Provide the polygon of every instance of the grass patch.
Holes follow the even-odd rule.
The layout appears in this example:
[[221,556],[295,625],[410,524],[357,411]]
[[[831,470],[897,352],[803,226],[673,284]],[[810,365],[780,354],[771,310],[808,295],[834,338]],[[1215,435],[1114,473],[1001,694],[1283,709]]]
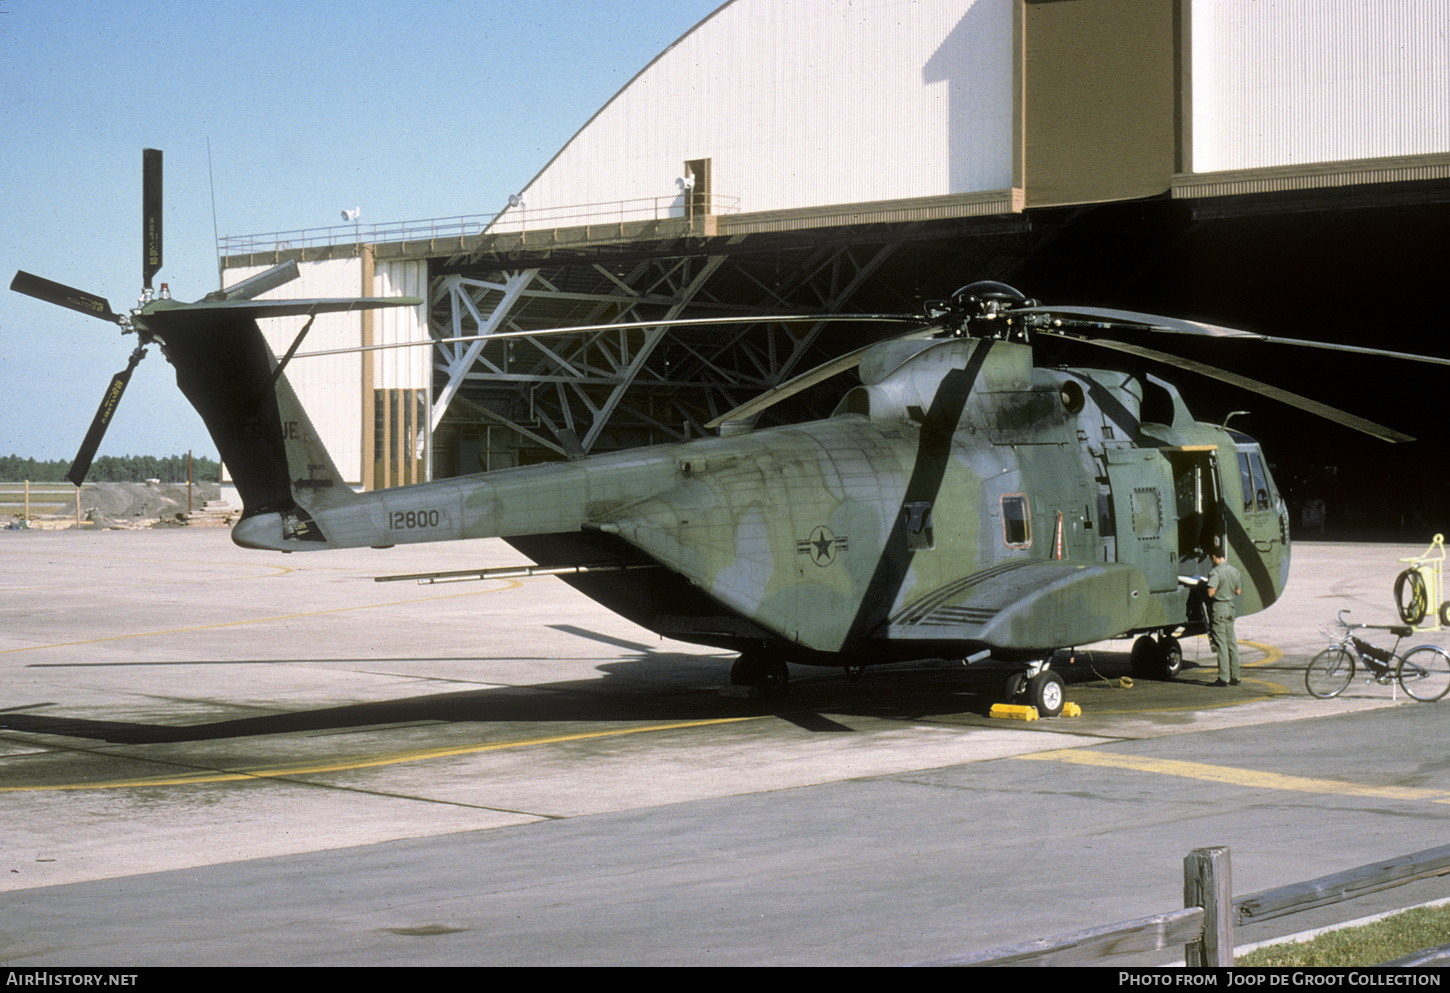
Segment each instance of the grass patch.
[[1421,950],[1450,943],[1450,906],[1418,908],[1365,925],[1329,932],[1306,942],[1292,942],[1264,947],[1235,958],[1235,965],[1254,967],[1374,966]]

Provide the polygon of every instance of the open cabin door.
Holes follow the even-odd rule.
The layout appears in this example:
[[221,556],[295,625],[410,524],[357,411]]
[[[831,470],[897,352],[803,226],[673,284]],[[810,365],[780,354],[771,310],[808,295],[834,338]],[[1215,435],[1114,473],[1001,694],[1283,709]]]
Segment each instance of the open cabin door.
[[1211,565],[1210,554],[1215,547],[1221,547],[1225,533],[1224,506],[1217,446],[1205,445],[1162,450],[1172,470],[1178,521],[1177,536],[1179,571],[1187,575],[1205,575]]

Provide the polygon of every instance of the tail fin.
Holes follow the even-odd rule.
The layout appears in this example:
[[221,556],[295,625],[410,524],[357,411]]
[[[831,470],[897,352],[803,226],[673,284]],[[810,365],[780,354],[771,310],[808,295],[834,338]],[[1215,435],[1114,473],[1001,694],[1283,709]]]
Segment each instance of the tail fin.
[[274,359],[253,318],[181,313],[163,322],[159,330],[168,360],[175,366],[178,386],[201,416],[235,482],[243,503],[243,518],[290,509],[293,503],[290,471],[276,392],[271,382]]
[[202,418],[233,478],[243,503],[242,521],[264,514],[280,515],[284,540],[326,542],[310,513],[351,501],[357,496],[345,483],[285,376],[276,374],[277,360],[257,326],[257,317],[308,314],[385,306],[411,306],[422,302],[414,298],[344,300],[202,302],[145,314],[145,332],[163,342],[167,357],[175,367],[179,387]]

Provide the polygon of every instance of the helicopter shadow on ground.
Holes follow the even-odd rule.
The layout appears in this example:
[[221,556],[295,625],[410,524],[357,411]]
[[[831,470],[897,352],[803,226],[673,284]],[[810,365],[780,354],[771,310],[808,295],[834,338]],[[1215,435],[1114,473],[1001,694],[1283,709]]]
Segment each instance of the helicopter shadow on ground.
[[[856,680],[839,669],[792,666],[789,689],[775,695],[729,691],[730,654],[706,655],[666,651],[581,628],[559,625],[559,630],[630,652],[628,656],[600,660],[594,668],[605,677],[513,686],[495,686],[181,725],[76,718],[49,712],[53,704],[39,703],[0,710],[0,730],[127,744],[177,743],[434,723],[496,725],[647,721],[652,722],[706,721],[745,716],[774,716],[809,732],[849,733],[853,717],[900,721],[986,718],[993,704],[1001,701],[1007,676],[1021,668],[989,663],[967,667],[959,661],[928,660],[871,666]],[[1071,662],[1060,654],[1054,666],[1078,698],[1097,689],[1119,688],[1131,669],[1127,652],[1079,652]],[[1185,661],[1185,673],[1174,682],[1134,680],[1133,709],[1220,704],[1222,699],[1203,697],[1203,683],[1216,672]],[[231,660],[215,662],[181,661],[161,664],[230,666],[357,663],[374,660]],[[217,709],[240,709],[244,705],[216,698]],[[469,661],[458,659],[408,659],[408,663]]]

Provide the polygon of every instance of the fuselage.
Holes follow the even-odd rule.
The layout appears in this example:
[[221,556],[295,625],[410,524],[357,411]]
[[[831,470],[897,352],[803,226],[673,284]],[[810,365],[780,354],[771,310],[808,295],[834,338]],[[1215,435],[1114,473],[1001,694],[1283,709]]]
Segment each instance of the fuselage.
[[[981,648],[1018,656],[1138,631],[1194,630],[1202,626],[1185,577],[1206,574],[1212,544],[1222,540],[1246,576],[1242,612],[1263,609],[1282,592],[1288,565],[1287,516],[1259,448],[1250,438],[1194,421],[1171,385],[1113,371],[1035,368],[1030,347],[1015,342],[960,338],[887,343],[861,363],[862,382],[827,420],[361,494],[318,488],[296,496],[317,529],[305,542],[286,537],[274,514],[253,515],[238,525],[233,538],[245,546],[305,550],[500,536],[544,564],[617,563],[654,568],[565,580],[636,622],[673,638],[741,650],[765,646],[797,661],[830,664],[966,654]],[[316,459],[300,436],[288,460]]]

